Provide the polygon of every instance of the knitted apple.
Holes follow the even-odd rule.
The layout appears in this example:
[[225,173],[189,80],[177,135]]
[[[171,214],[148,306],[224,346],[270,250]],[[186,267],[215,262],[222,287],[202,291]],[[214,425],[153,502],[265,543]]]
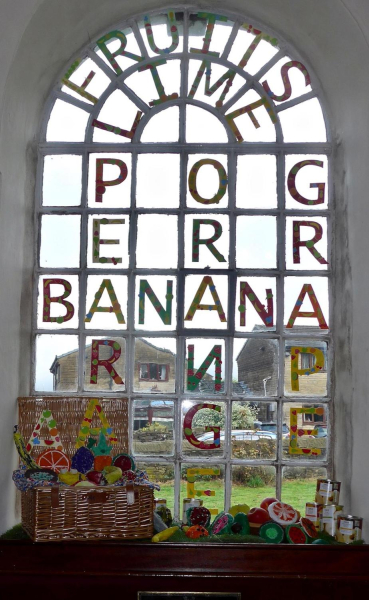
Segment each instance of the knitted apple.
[[248,519],[250,526],[250,533],[257,536],[261,525],[270,520],[270,517],[268,513],[265,509],[257,507],[253,507],[248,514]]
[[260,504],[260,507],[267,511],[268,510],[268,506],[274,502],[278,501],[277,500],[276,498],[270,497],[265,497]]

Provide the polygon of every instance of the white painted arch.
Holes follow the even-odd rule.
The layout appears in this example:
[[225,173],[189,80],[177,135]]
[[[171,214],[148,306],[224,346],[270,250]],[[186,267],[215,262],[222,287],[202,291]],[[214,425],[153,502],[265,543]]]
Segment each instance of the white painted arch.
[[[248,0],[247,5],[239,0],[230,0],[227,9],[264,23],[290,42],[312,67],[324,90],[332,133],[332,140],[336,145],[335,168],[335,190],[336,220],[333,243],[336,277],[334,319],[336,334],[336,375],[335,412],[337,436],[335,446],[335,476],[344,482],[342,499],[346,510],[366,518],[366,536],[369,532],[369,467],[367,459],[369,451],[367,393],[369,378],[367,359],[369,348],[369,325],[366,312],[369,283],[367,273],[369,206],[366,195],[369,157],[369,120],[367,116],[369,88],[369,8],[365,0],[335,0],[300,2],[293,0]],[[0,349],[1,467],[0,532],[19,520],[14,510],[14,489],[11,480],[11,470],[16,461],[11,437],[12,427],[16,419],[16,396],[30,393],[31,289],[33,261],[33,204],[38,132],[45,101],[62,68],[77,51],[102,32],[127,16],[166,5],[157,1],[139,0],[135,2],[108,0],[38,0],[0,0],[0,10],[7,24],[0,43],[3,58],[0,69],[0,163],[1,167],[0,228],[1,281],[0,292]],[[220,11],[222,3],[208,0],[192,4]]]

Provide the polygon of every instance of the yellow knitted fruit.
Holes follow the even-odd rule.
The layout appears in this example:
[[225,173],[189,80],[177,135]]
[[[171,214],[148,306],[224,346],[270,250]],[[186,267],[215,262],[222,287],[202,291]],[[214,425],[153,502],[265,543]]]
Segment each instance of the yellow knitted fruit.
[[162,531],[153,536],[152,541],[153,542],[158,542],[165,541],[171,537],[179,528],[178,526],[173,526]]
[[86,477],[80,473],[76,472],[78,473],[64,472],[66,473],[60,473],[58,474],[58,478],[60,481],[69,485],[73,485],[80,481],[85,480],[86,480]]
[[236,504],[238,505],[233,505],[229,510],[228,512],[234,517],[237,513],[243,513],[247,515],[249,513],[250,509],[250,507],[246,504]]
[[114,483],[119,480],[122,476],[122,471],[119,467],[111,466],[106,466],[103,471],[103,473],[109,485],[113,484]]

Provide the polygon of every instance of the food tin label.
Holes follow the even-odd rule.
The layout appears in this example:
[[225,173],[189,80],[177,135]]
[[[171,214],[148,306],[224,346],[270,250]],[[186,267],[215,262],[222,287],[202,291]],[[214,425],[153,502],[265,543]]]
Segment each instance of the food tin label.
[[306,511],[305,512],[307,517],[312,516],[317,516],[317,508],[315,507],[306,507]]
[[323,507],[322,512],[322,518],[332,518],[337,519],[339,514],[340,515],[343,511],[343,506],[339,505],[328,505]]
[[332,518],[325,518],[320,521],[320,531],[323,531],[327,533],[333,537],[336,536],[337,530],[337,520]]
[[354,522],[353,521],[349,521],[342,519],[340,522],[340,530],[344,530],[349,531],[353,530],[354,526]]
[[321,480],[317,479],[316,498],[316,502],[326,505],[337,505],[339,501],[339,497],[341,482],[330,480]]
[[354,517],[349,516],[351,515],[343,515],[338,518],[338,523],[337,540],[341,542],[347,543],[351,543],[355,541],[361,540],[362,518]]

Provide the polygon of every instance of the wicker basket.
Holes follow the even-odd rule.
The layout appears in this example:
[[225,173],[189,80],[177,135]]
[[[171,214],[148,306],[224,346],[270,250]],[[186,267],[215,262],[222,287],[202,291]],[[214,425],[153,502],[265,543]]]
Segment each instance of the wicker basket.
[[133,486],[134,496],[134,504],[129,504],[127,500],[127,489],[120,487],[107,487],[94,489],[72,488],[55,486],[46,488],[36,488],[22,493],[22,526],[34,541],[93,540],[128,539],[138,539],[151,538],[153,534],[153,490],[145,486]]
[[[34,541],[137,539],[151,538],[153,534],[153,490],[146,486],[129,484],[125,487],[78,488],[61,486],[35,488],[21,493],[22,526]],[[46,408],[50,409],[60,428],[60,434],[65,453],[71,457],[75,451],[75,441],[87,406],[91,398],[52,398],[19,398],[19,429],[25,440],[28,440],[41,413]],[[128,412],[126,399],[101,400],[104,412],[118,439],[118,443],[114,448],[115,453],[126,452],[128,443]],[[92,422],[92,426],[96,427],[100,424]],[[35,458],[39,452],[35,449]]]

